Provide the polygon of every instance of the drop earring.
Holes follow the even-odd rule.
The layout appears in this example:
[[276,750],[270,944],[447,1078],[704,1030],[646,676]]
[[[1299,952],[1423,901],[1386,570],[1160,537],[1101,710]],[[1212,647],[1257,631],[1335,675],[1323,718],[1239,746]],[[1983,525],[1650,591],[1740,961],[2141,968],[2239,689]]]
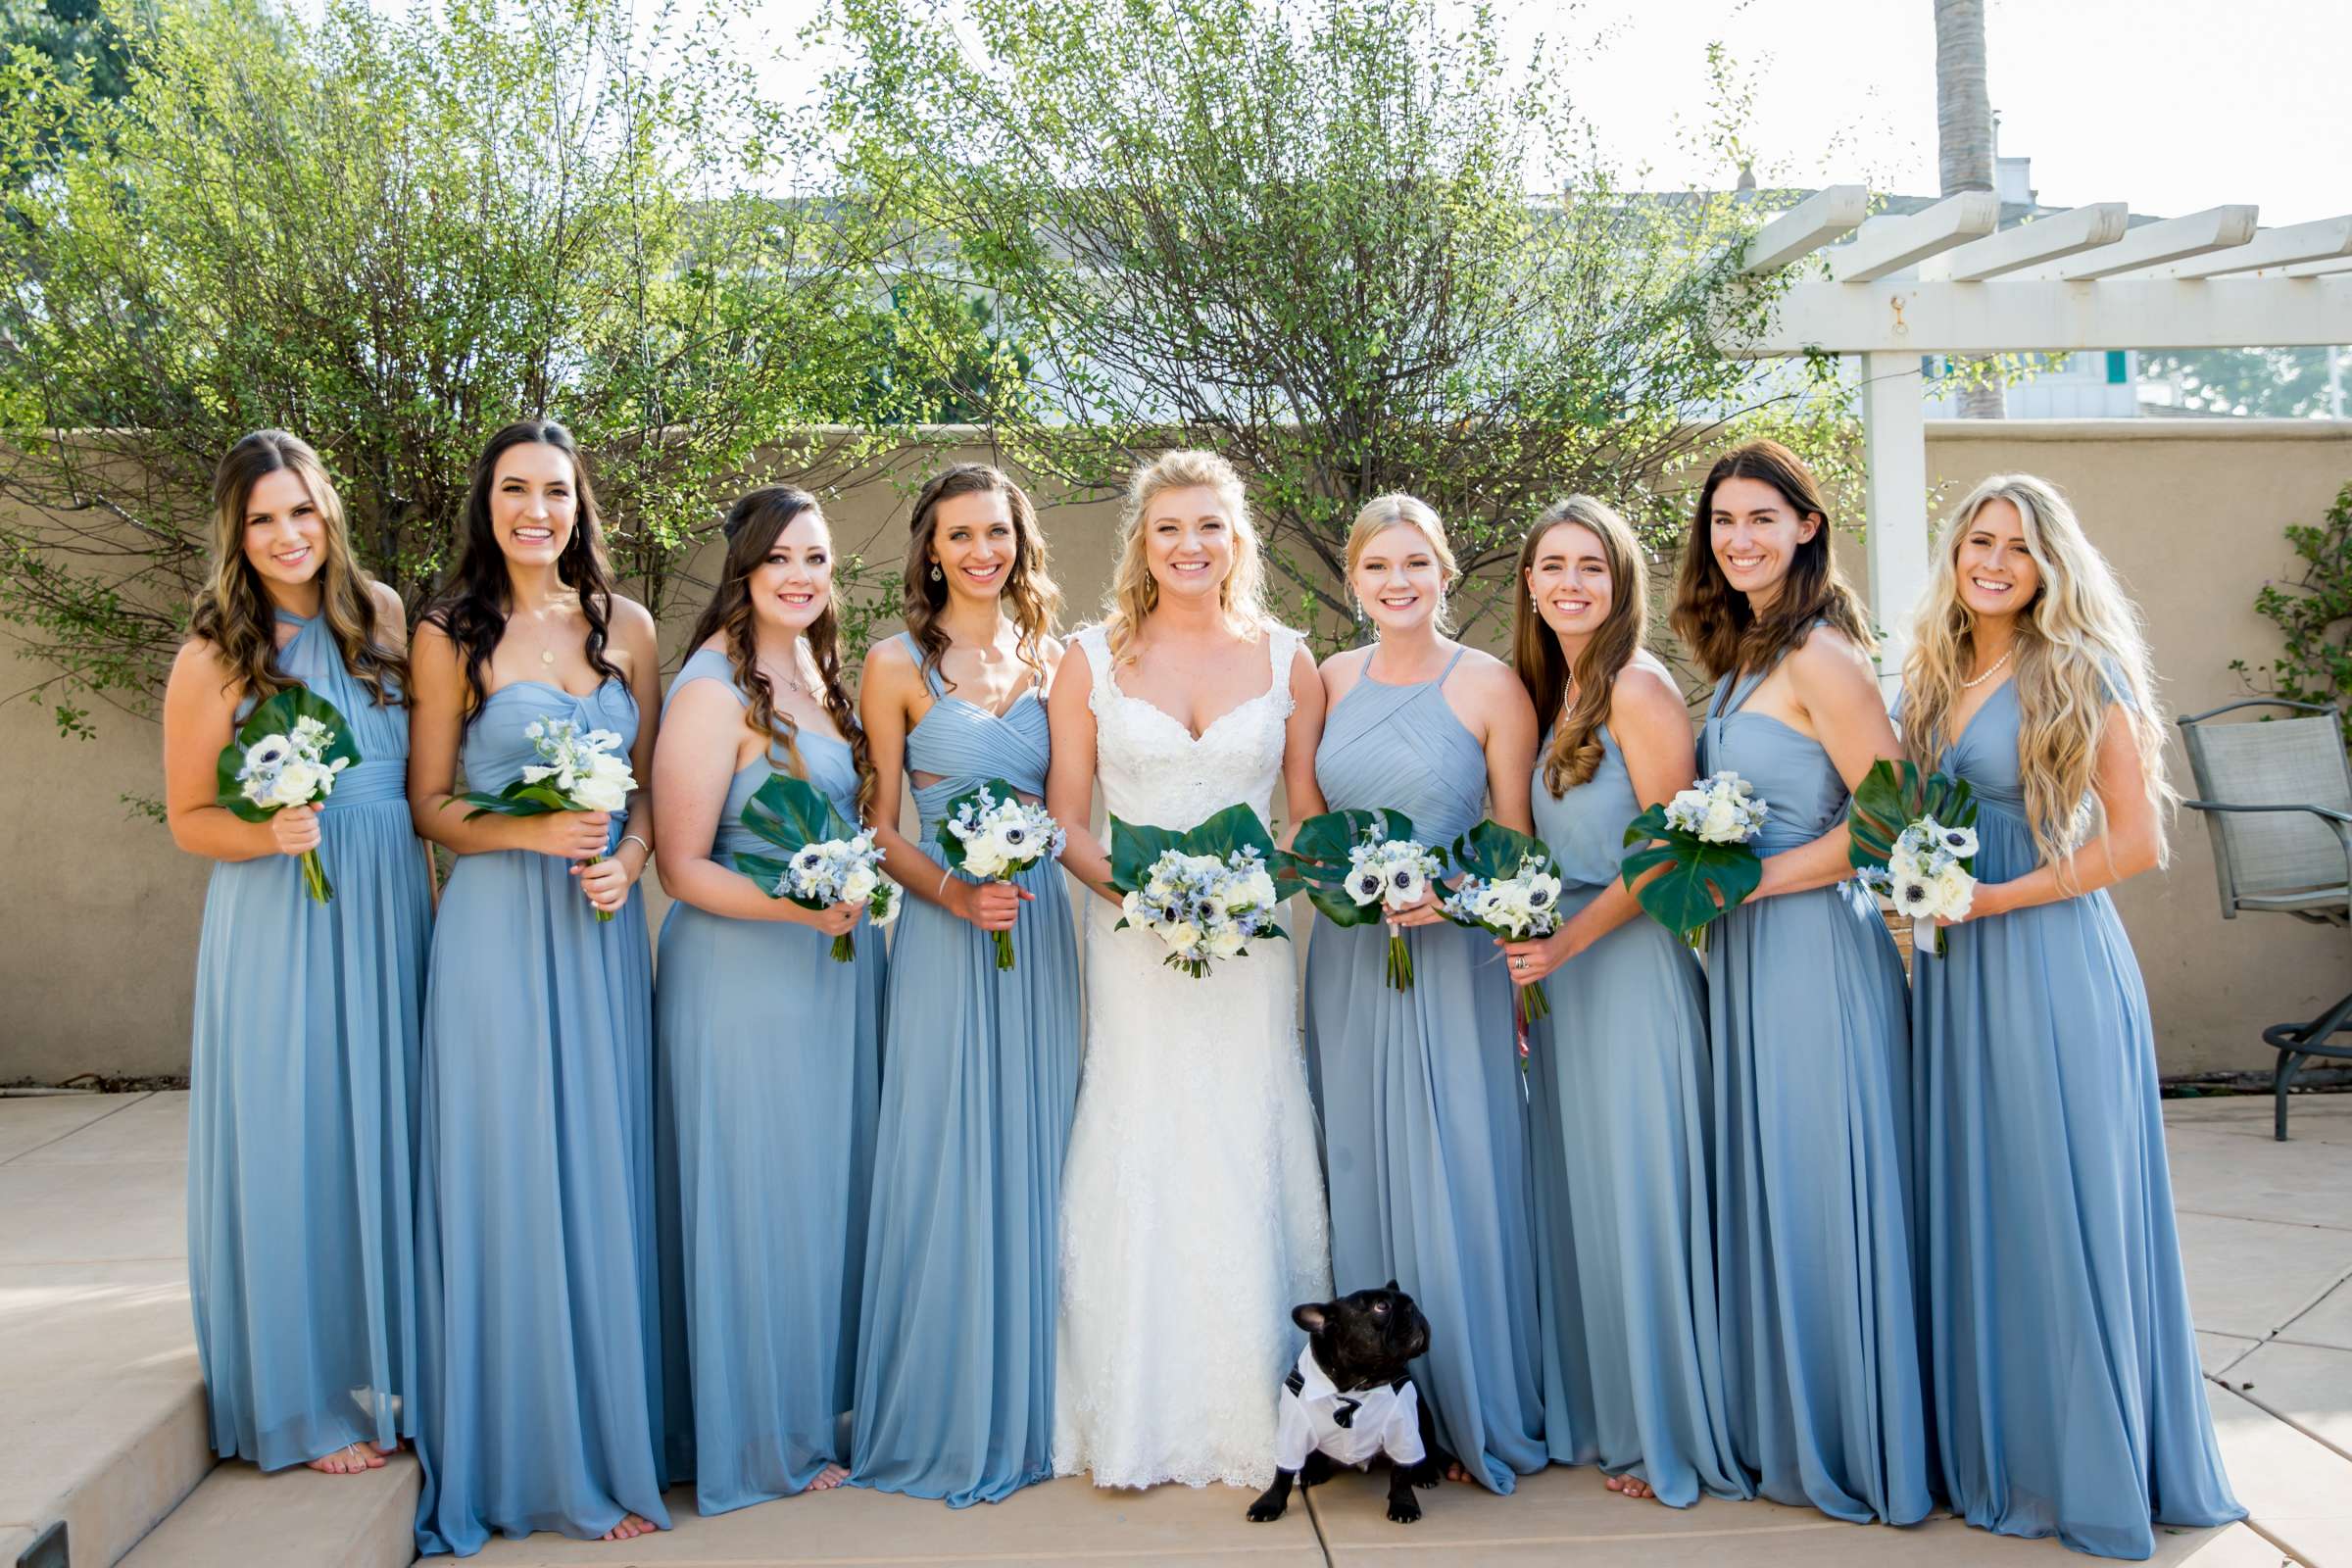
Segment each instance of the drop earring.
[[944,580],[944,574],[939,564],[934,561],[929,569],[929,579],[936,583]]

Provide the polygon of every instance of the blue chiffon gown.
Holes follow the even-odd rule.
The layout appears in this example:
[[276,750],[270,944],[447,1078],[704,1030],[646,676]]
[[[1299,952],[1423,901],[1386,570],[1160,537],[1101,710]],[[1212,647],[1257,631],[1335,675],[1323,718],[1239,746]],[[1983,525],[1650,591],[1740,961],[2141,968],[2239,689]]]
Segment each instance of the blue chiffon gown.
[[[1553,1459],[1639,1477],[1671,1506],[1690,1506],[1702,1493],[1737,1499],[1754,1495],[1731,1444],[1713,1257],[1710,1057],[1704,986],[1698,962],[1682,938],[1639,912],[1549,976],[1554,1010],[1530,1026],[1529,1098],[1543,1320],[1546,1437]],[[1591,778],[1554,799],[1538,764],[1533,789],[1535,826],[1562,870],[1562,919],[1573,917],[1617,879],[1625,829],[1641,809],[1623,756],[1604,725],[1602,759]]]
[[[418,1191],[418,1269],[424,1484],[417,1511],[418,1551],[473,1554],[495,1530],[517,1537],[539,1529],[597,1538],[631,1512],[666,1527],[656,1464],[662,1401],[653,1199],[651,968],[642,899],[631,896],[612,922],[600,922],[564,859],[522,850],[458,856],[439,906],[426,1009]],[[626,684],[612,678],[583,697],[539,680],[516,681],[489,694],[468,729],[461,752],[468,790],[497,792],[535,759],[527,725],[555,718],[635,739],[639,714]],[[609,843],[626,831],[625,813],[613,813]]]
[[[1544,1440],[1544,1396],[1523,1079],[1519,1064],[1511,987],[1490,935],[1443,923],[1407,929],[1415,984],[1400,993],[1384,980],[1390,928],[1383,922],[1346,930],[1317,920],[1306,960],[1305,1013],[1309,1081],[1323,1124],[1335,1290],[1343,1294],[1397,1280],[1431,1322],[1431,1351],[1412,1368],[1443,1444],[1481,1484],[1503,1494],[1550,1461]],[[1479,822],[1487,791],[1487,757],[1441,694],[1460,652],[1436,680],[1393,686],[1364,673],[1330,710],[1316,757],[1317,779],[1330,809],[1395,808],[1410,817],[1420,842],[1441,847]]]
[[[2055,1536],[2076,1550],[2137,1560],[2153,1552],[2152,1523],[2209,1527],[2246,1516],[2228,1484],[2215,1442],[2184,1288],[2164,1144],[2153,1033],[2140,972],[2111,899],[2102,891],[1948,928],[1943,956],[1914,956],[1917,1099],[1933,1386],[1942,1479],[1954,1508],[1972,1524],[2012,1536]],[[2005,682],[1988,698],[1936,766],[1971,782],[1980,806],[1975,877],[1987,884],[2025,875],[2039,862],[2024,808],[2015,686]]]
[[[662,926],[656,1012],[661,1060],[662,1267],[667,1352],[666,1464],[672,1481],[693,1477],[699,1511],[712,1515],[802,1491],[829,1464],[848,1463],[854,1369],[875,1136],[886,962],[884,934],[860,919],[849,963],[830,956],[832,938],[806,924],[719,916],[676,902]],[[847,743],[804,728],[797,739],[808,780],[853,824],[858,777]],[[735,774],[714,836],[712,858],[730,869],[735,852],[779,853],[741,825],[742,808],[774,769],[763,756]],[[706,649],[689,658],[670,687],[670,698],[695,680],[717,680],[742,699],[726,655]]]
[[[1709,1015],[1715,1085],[1717,1267],[1733,1446],[1767,1497],[1855,1522],[1916,1523],[1930,1511],[1930,1465],[1909,1222],[1912,1189],[1908,1007],[1901,963],[1873,898],[1851,877],[1828,887],[1745,903],[1708,926]],[[1824,748],[1772,715],[1739,711],[1768,671],[1719,682],[1701,733],[1700,768],[1736,770],[1769,808],[1755,850],[1767,857],[1816,839],[1843,819],[1848,792]]]
[[187,1211],[191,1301],[216,1452],[276,1470],[363,1442],[386,1447],[416,1431],[413,1168],[420,1021],[431,918],[428,861],[412,827],[405,793],[409,710],[383,707],[347,671],[325,623],[278,612],[298,629],[278,654],[278,667],[344,714],[361,756],[321,805],[319,855],[335,897],[319,906],[305,894],[297,858],[275,854],[213,868],[197,960],[192,1047]]
[[[858,1347],[854,1484],[964,1504],[998,1500],[1052,1474],[1061,1166],[1075,1105],[1080,1054],[1079,982],[1074,931],[1062,871],[1051,860],[1013,878],[1033,896],[1013,925],[1014,970],[997,969],[993,937],[935,905],[908,897],[893,944],[878,1155]],[[1046,709],[1033,685],[1001,717],[946,691],[932,671],[933,704],[905,742],[925,853],[938,859],[937,829],[950,802],[992,777],[1042,797],[1050,750]]]

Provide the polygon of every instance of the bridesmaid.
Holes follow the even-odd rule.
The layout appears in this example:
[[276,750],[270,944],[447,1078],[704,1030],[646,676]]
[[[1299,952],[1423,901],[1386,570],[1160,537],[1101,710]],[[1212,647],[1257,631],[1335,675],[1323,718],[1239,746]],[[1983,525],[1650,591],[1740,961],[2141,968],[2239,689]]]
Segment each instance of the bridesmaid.
[[1563,869],[1562,927],[1547,940],[1505,945],[1516,984],[1550,978],[1564,1004],[1530,1029],[1529,1095],[1538,1245],[1543,1257],[1546,1437],[1555,1461],[1600,1464],[1611,1491],[1687,1507],[1702,1494],[1744,1499],[1754,1491],[1732,1450],[1712,1258],[1710,1080],[1706,1003],[1699,966],[1686,943],[1647,916],[1617,875],[1628,822],[1687,786],[1696,771],[1689,710],[1667,667],[1645,650],[1649,583],[1642,546],[1619,514],[1592,497],[1573,496],[1537,518],[1519,555],[1524,599],[1514,619],[1514,659],[1547,738],[1532,787],[1536,827]]
[[[868,1246],[857,1383],[856,1484],[965,1504],[998,1500],[1051,1475],[1060,1174],[1075,1100],[1079,1061],[1078,966],[1063,874],[1049,861],[1007,883],[977,883],[944,869],[937,835],[949,802],[992,777],[1042,800],[1050,750],[1044,693],[1062,649],[1050,633],[1059,593],[1048,575],[1045,545],[1030,499],[997,468],[959,464],[933,477],[914,504],[904,582],[906,633],[874,649],[861,681],[861,709],[877,763],[875,826],[890,871],[912,895],[894,942],[878,1177]],[[898,831],[902,777],[912,784],[920,839]],[[992,932],[1012,931],[1016,968],[998,971]]]
[[[430,868],[406,815],[405,615],[398,595],[358,568],[339,500],[313,449],[285,431],[261,430],[230,447],[214,478],[214,562],[169,681],[164,715],[169,824],[179,848],[214,860],[198,956],[192,1050],[187,1212],[191,1298],[216,1451],[271,1470],[298,1463],[337,1475],[376,1468],[416,1423],[411,1181],[419,1025],[430,920]],[[360,757],[320,807],[281,809],[266,825],[245,822],[218,805],[217,760],[259,701],[297,684],[331,702],[349,722]],[[306,895],[295,858],[318,849],[336,895],[322,906]]]
[[[656,1010],[662,1068],[662,1271],[668,1358],[667,1463],[673,1479],[695,1478],[698,1509],[708,1515],[840,1483],[845,1476],[878,1089],[886,944],[854,902],[813,912],[766,892],[732,866],[736,852],[777,853],[740,824],[745,804],[775,770],[808,780],[852,823],[874,798],[874,774],[841,676],[831,534],[813,497],[798,489],[766,486],[744,495],[727,514],[721,578],[688,644],[693,651],[671,685],[655,767],[664,889],[677,901],[663,921]],[[831,939],[856,930],[854,960],[832,959]]]
[[1709,1010],[1715,1097],[1717,1269],[1732,1444],[1767,1497],[1857,1522],[1916,1523],[1930,1510],[1929,1468],[1909,1230],[1911,1166],[1907,1021],[1902,967],[1874,901],[1851,877],[1844,816],[1849,792],[1879,758],[1900,756],[1870,663],[1871,640],[1860,606],[1832,563],[1828,513],[1813,476],[1786,447],[1762,440],[1727,453],[1702,485],[1674,598],[1672,629],[1718,684],[1703,726],[1699,769],[1737,771],[1770,809],[1758,841],[1764,879],[1748,901],[1709,927]]
[[[1917,757],[1973,784],[1980,807],[1971,916],[1946,932],[1944,956],[1914,958],[1917,1093],[1932,1374],[1942,1480],[1953,1505],[1970,1523],[2010,1536],[2058,1536],[2072,1549],[2139,1560],[2153,1552],[2151,1522],[2207,1527],[2245,1517],[2224,1475],[2206,1402],[2182,1275],[2165,1154],[2153,1033],[2138,966],[2106,888],[2162,862],[2169,790],[2145,644],[2134,612],[2064,498],[2037,477],[1989,477],[1960,505],[1943,538],[1905,667],[1905,731]],[[2084,837],[2084,807],[2095,800],[2097,835]]]
[[456,856],[436,925],[425,1023],[417,1226],[424,1484],[416,1518],[419,1552],[475,1553],[494,1528],[514,1537],[543,1529],[618,1541],[667,1524],[656,1469],[661,1401],[653,1215],[650,956],[641,901],[628,897],[652,853],[645,790],[632,793],[628,810],[472,819],[455,793],[461,761],[467,789],[496,793],[536,760],[529,728],[556,719],[621,735],[638,780],[649,775],[654,730],[639,718],[659,689],[654,621],[642,607],[612,592],[594,497],[572,436],[559,423],[530,419],[493,435],[469,480],[455,569],[417,628],[410,799],[417,829]]
[[[1335,1289],[1343,1293],[1397,1279],[1430,1318],[1433,1348],[1415,1372],[1457,1478],[1504,1494],[1549,1461],[1543,1436],[1544,1406],[1523,1088],[1508,982],[1482,936],[1444,921],[1433,895],[1392,921],[1405,931],[1415,983],[1400,993],[1383,979],[1392,922],[1345,929],[1317,922],[1307,956],[1305,1015],[1310,1080],[1323,1122]],[[1317,783],[1329,809],[1394,808],[1410,817],[1421,843],[1446,846],[1491,811],[1501,824],[1529,832],[1528,788],[1535,748],[1535,713],[1508,665],[1444,637],[1446,591],[1456,567],[1440,519],[1423,501],[1396,494],[1371,500],[1353,519],[1346,554],[1348,589],[1378,638],[1322,665],[1327,716],[1315,759]]]

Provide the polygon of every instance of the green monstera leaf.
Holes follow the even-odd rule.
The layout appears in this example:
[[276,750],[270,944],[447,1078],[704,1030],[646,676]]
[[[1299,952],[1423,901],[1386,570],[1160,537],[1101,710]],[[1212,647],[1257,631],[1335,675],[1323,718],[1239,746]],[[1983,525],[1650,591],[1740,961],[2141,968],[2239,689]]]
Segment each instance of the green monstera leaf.
[[[854,836],[857,830],[845,820],[827,797],[804,780],[773,771],[746,803],[740,820],[753,834],[783,852],[781,858],[747,851],[733,856],[736,869],[774,895],[790,869],[790,858],[806,846]],[[818,908],[824,906],[795,898],[804,907]]]
[[1348,928],[1377,923],[1385,917],[1385,905],[1379,900],[1359,906],[1345,885],[1350,866],[1350,852],[1361,843],[1415,839],[1415,830],[1408,816],[1395,809],[1357,809],[1335,810],[1301,820],[1289,852],[1277,852],[1272,864],[1280,888],[1286,880],[1303,889],[1311,905],[1333,925]]
[[[1643,846],[1621,860],[1621,877],[1652,918],[1687,940],[1752,894],[1761,881],[1761,859],[1744,844],[1710,843],[1667,823],[1664,805],[1652,805],[1628,826],[1623,843],[1629,848]],[[1637,888],[1637,880],[1660,864],[1670,869]]]
[[1859,869],[1886,869],[1896,840],[1910,824],[1926,816],[1945,827],[1974,827],[1979,808],[1969,782],[1941,772],[1926,773],[1910,760],[1878,760],[1855,792],[1848,818],[1850,863]]
[[330,738],[321,758],[329,766],[339,760],[355,767],[362,760],[348,720],[330,702],[298,685],[284,690],[260,703],[238,728],[230,745],[220,754],[217,769],[218,803],[244,821],[263,824],[274,811],[244,798],[240,777],[247,750],[269,736],[289,734],[299,719],[314,718],[327,729]]

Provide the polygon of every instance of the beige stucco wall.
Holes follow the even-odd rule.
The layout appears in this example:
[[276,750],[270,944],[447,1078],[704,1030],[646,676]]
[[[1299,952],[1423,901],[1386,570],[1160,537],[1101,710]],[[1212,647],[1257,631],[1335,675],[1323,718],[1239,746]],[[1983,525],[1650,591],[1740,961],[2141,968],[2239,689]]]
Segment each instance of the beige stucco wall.
[[[82,1071],[146,1075],[185,1071],[194,948],[200,923],[205,867],[174,851],[163,827],[124,814],[120,796],[160,792],[159,731],[146,719],[109,718],[95,742],[59,741],[41,710],[21,702],[0,706],[0,795],[17,829],[0,902],[0,1081],[59,1079]],[[1988,472],[2020,468],[2044,474],[2066,489],[2146,611],[2168,708],[2190,712],[2238,694],[2228,661],[2269,659],[2276,639],[2250,606],[2262,580],[2290,566],[2281,525],[2317,517],[2352,471],[2352,424],[2102,422],[1963,424],[1931,424],[1929,467],[1947,501]],[[2173,868],[2129,885],[2118,895],[2148,977],[2166,1073],[2269,1065],[2258,1026],[2312,1011],[2342,989],[2352,956],[2346,938],[2282,919],[2220,921],[2203,827],[2182,822]],[[1056,505],[1051,486],[1037,486],[1070,622],[1091,618],[1111,566],[1115,511],[1109,504]],[[888,563],[904,552],[905,488],[870,478],[850,486],[828,504],[842,549]],[[988,457],[984,449],[943,441],[889,465],[904,478],[952,456]],[[669,657],[695,607],[687,604],[667,627]]]

